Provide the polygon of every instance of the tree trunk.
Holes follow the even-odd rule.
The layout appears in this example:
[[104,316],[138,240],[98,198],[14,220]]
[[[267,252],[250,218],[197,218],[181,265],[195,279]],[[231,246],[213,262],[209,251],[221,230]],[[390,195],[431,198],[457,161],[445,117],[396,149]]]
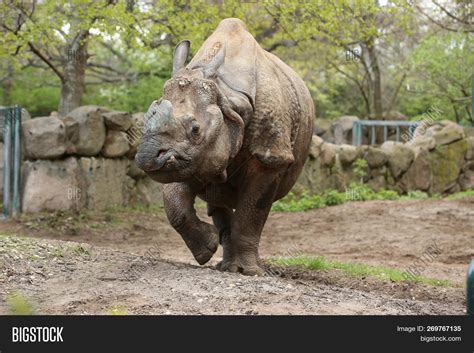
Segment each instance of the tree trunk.
[[377,56],[374,42],[372,39],[368,45],[369,56],[371,63],[372,72],[373,76],[372,75],[373,91],[373,104],[374,108],[373,110],[375,114],[375,119],[380,120],[384,119],[383,118],[382,90],[381,74]]
[[11,65],[12,64],[8,64],[7,73],[6,75],[1,82],[3,100],[3,104],[7,106],[11,105],[12,104],[11,97],[11,89],[13,85],[12,79],[13,75],[13,69]]
[[71,111],[80,106],[85,88],[85,73],[87,58],[87,45],[85,35],[83,40],[78,40],[78,38],[70,45],[66,56],[67,60],[64,66],[63,77],[61,84],[61,92],[58,110],[59,115],[64,116]]

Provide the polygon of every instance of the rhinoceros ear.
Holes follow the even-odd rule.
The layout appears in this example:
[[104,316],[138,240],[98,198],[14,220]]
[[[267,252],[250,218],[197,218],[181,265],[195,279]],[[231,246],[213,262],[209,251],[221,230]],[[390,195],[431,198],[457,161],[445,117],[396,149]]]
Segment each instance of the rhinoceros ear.
[[225,56],[226,50],[225,45],[218,50],[212,58],[210,62],[203,68],[203,73],[205,78],[210,78],[216,76],[218,70],[224,62],[225,60]]
[[174,51],[173,60],[173,66],[172,75],[174,76],[179,70],[183,68],[186,61],[188,57],[190,49],[190,41],[188,40],[182,40],[176,47]]

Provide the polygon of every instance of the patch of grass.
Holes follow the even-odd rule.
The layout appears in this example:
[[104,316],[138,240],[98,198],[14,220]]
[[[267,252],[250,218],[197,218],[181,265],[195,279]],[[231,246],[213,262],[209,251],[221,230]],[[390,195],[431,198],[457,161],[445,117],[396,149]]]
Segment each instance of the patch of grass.
[[7,298],[7,302],[10,314],[15,315],[34,315],[35,311],[33,306],[27,298],[21,293],[16,292],[10,294]]
[[358,158],[353,164],[353,168],[352,168],[354,173],[361,181],[367,176],[368,164],[367,160]]
[[464,191],[455,193],[450,195],[446,197],[446,199],[451,200],[455,200],[462,199],[462,198],[474,196],[474,189]]
[[359,183],[351,183],[346,192],[340,192],[336,190],[326,190],[323,194],[319,195],[316,194],[312,195],[306,192],[302,193],[301,196],[297,197],[291,192],[284,198],[275,202],[272,207],[272,211],[293,212],[303,211],[342,204],[349,201],[385,200],[396,200],[400,198],[396,191],[381,189],[378,193],[371,190],[367,185]]
[[339,270],[352,277],[371,277],[380,280],[398,282],[406,281],[436,286],[454,286],[447,280],[442,280],[429,278],[421,276],[404,276],[404,272],[395,268],[374,266],[357,263],[348,263],[329,260],[321,256],[316,257],[314,256],[301,255],[294,257],[271,259],[267,261],[272,265],[287,267],[292,266],[296,266],[303,267],[310,270],[329,270],[334,269]]
[[51,251],[51,256],[54,257],[64,257],[64,249],[60,246],[56,246],[58,247],[54,247]]
[[86,248],[81,244],[77,245],[72,247],[72,252],[76,255],[82,256],[83,255],[89,256],[91,255],[90,250]]
[[288,212],[292,212],[303,211],[318,208],[324,207],[326,204],[321,195],[310,195],[307,193],[303,193],[300,197],[296,197],[291,191],[286,197],[281,200],[275,202],[272,207],[272,210],[277,211]]

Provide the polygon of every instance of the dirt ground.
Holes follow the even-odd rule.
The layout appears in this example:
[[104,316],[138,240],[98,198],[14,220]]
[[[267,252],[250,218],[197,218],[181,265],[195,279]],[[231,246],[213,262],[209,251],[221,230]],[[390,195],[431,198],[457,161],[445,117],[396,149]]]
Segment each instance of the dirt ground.
[[[130,314],[437,314],[465,314],[465,282],[468,263],[474,256],[474,197],[454,201],[441,200],[385,201],[356,202],[299,213],[272,213],[263,232],[260,255],[264,258],[309,254],[346,262],[385,266],[406,270],[426,254],[433,244],[441,251],[425,265],[417,265],[423,276],[451,281],[452,286],[434,286],[404,282],[392,282],[369,278],[355,278],[336,270],[313,271],[296,268],[284,269],[280,274],[261,277],[248,277],[238,274],[221,273],[213,268],[221,257],[221,249],[205,267],[197,266],[180,237],[169,225],[163,211],[118,210],[78,215],[61,214],[24,215],[19,219],[0,222],[0,246],[0,314],[10,311],[8,300],[12,293],[20,293],[31,301],[38,314],[109,314],[116,308]],[[199,209],[200,216],[206,219],[205,210]]]

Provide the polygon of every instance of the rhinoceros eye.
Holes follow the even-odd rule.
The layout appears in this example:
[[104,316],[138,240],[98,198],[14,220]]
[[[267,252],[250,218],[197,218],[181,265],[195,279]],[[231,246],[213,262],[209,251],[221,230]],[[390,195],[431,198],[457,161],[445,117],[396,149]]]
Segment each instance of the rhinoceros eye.
[[192,133],[196,134],[199,133],[200,129],[200,128],[199,124],[195,123],[192,126]]

